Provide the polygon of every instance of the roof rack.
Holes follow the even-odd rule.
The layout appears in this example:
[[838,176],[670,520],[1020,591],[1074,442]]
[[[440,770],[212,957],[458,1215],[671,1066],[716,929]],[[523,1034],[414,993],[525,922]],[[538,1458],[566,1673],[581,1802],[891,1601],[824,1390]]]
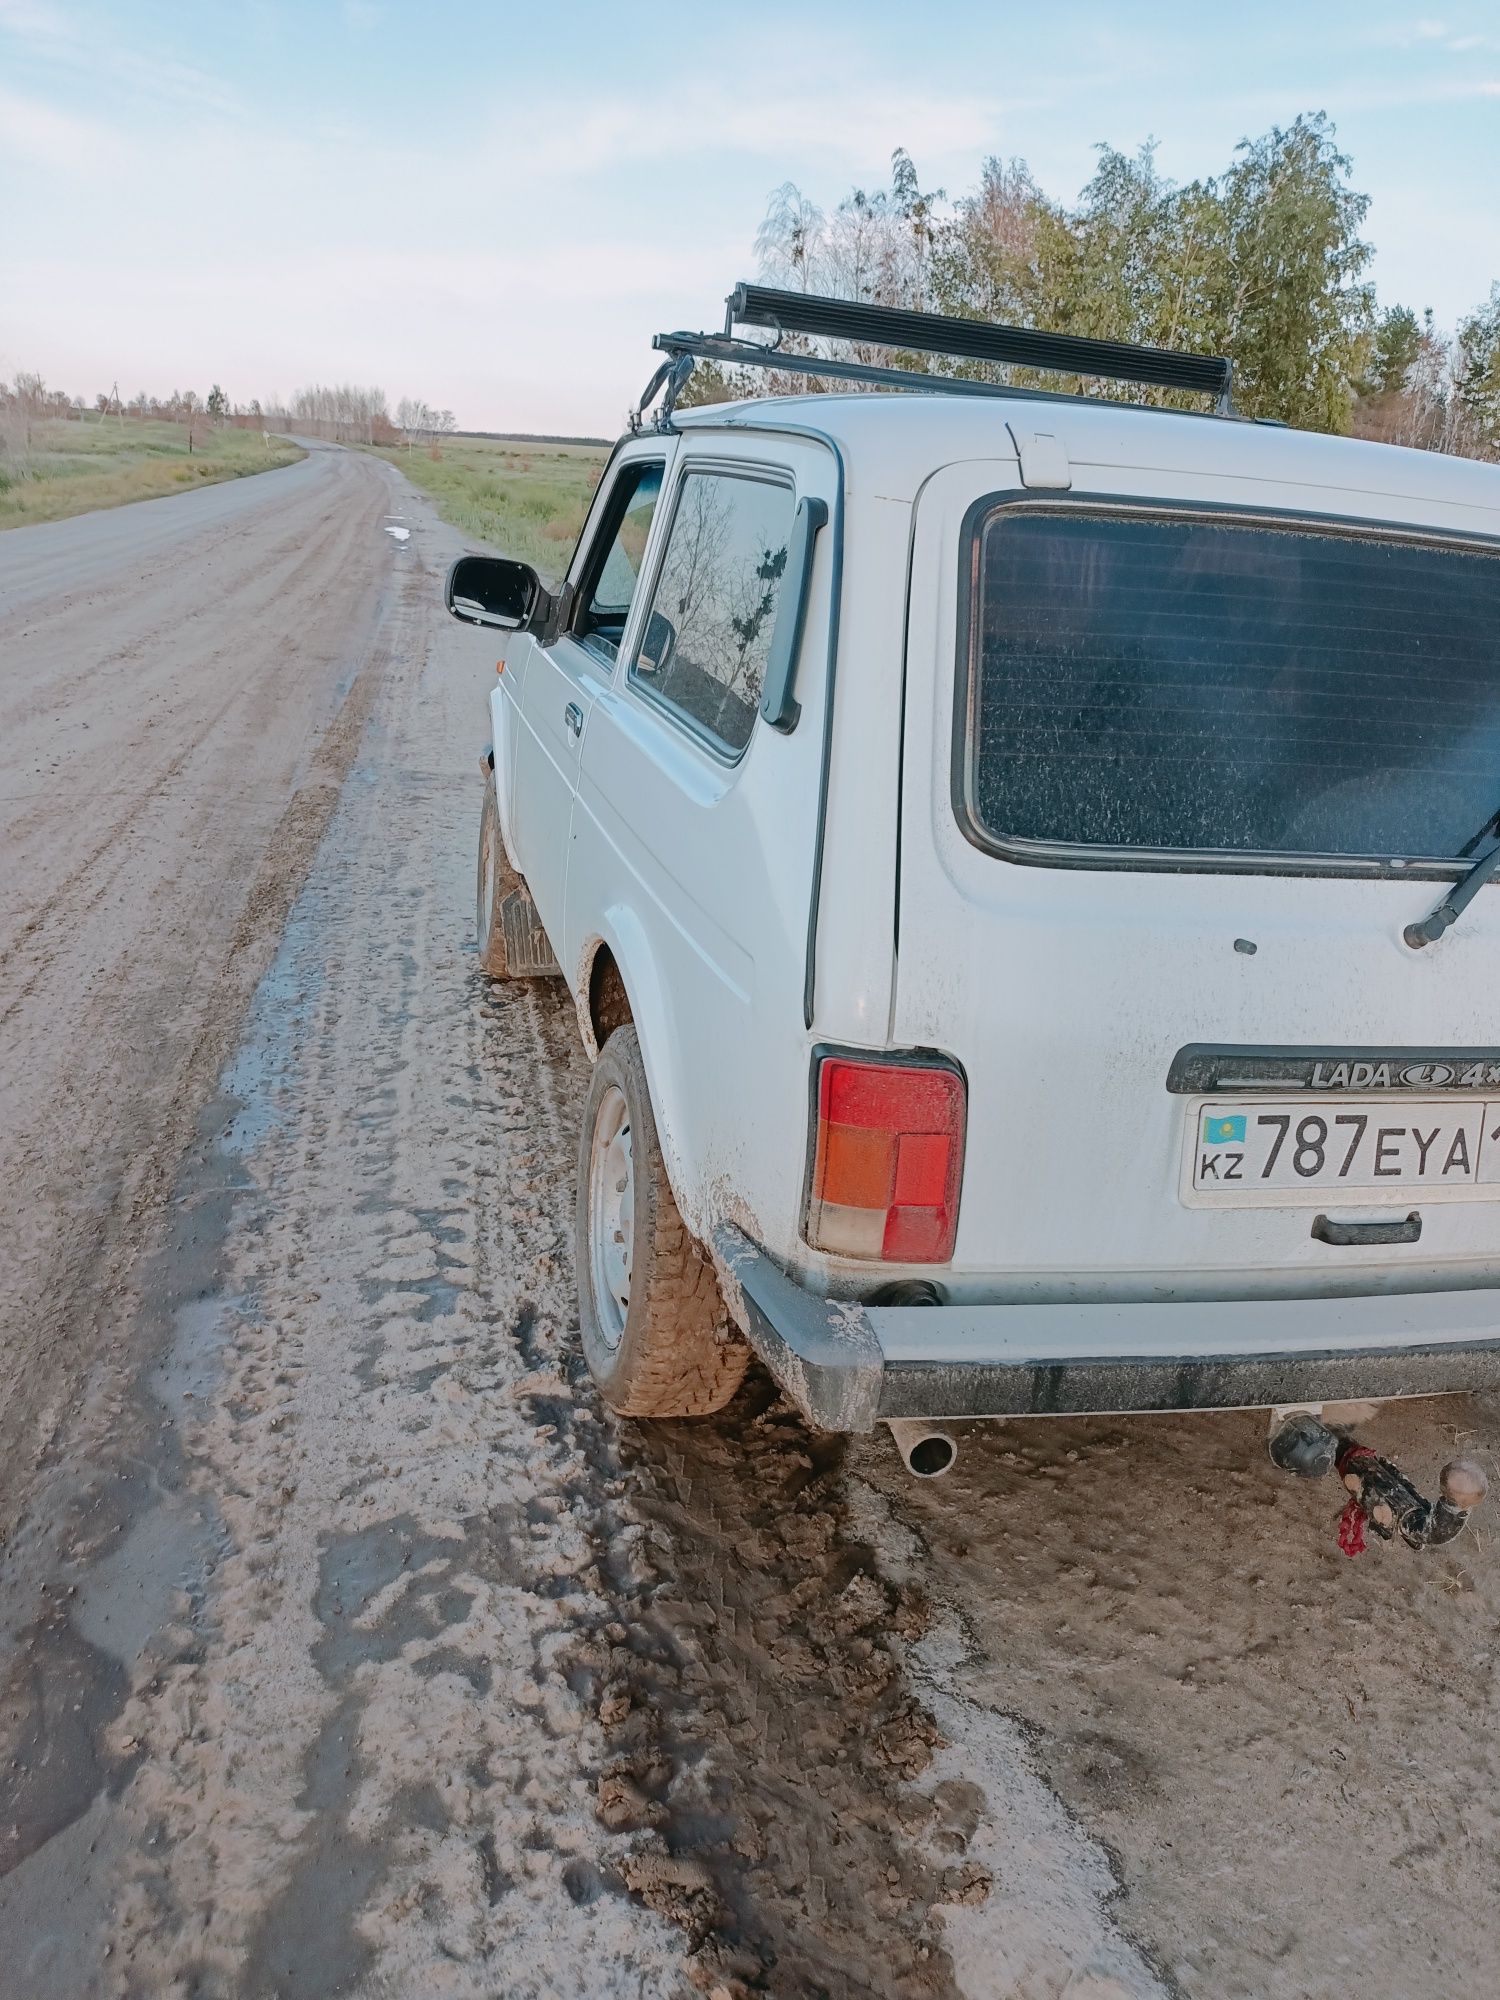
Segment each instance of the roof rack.
[[971,379],[802,354],[735,337],[736,324],[911,351],[1171,388],[1214,397],[1216,414],[1232,417],[1230,360],[1131,343],[1093,339],[787,291],[741,282],[728,297],[723,335],[682,332],[657,334],[652,347],[668,356],[648,386],[634,420],[638,426],[657,391],[667,385],[659,421],[666,422],[696,358],[771,368],[790,373],[947,394],[1076,400],[1062,393],[1032,391]]

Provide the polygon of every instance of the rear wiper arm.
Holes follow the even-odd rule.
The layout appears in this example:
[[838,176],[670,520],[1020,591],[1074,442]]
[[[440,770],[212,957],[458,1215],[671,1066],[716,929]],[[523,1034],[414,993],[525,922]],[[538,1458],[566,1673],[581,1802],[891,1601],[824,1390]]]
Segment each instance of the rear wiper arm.
[[[1403,933],[1405,942],[1413,949],[1420,949],[1438,940],[1452,927],[1480,889],[1500,872],[1500,843],[1464,874],[1452,889],[1425,919],[1406,926]],[[1465,851],[1469,852],[1488,833],[1500,828],[1500,812],[1491,817],[1468,844]]]

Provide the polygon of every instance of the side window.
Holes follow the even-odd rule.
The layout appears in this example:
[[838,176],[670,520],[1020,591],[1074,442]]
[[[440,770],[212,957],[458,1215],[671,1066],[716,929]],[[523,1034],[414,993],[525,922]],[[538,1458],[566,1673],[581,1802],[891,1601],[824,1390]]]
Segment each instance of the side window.
[[644,462],[625,467],[617,479],[608,512],[600,523],[579,588],[579,605],[572,624],[573,635],[611,662],[616,657],[637,583],[648,536],[662,484],[664,467],[661,462]]
[[683,480],[646,626],[630,672],[635,683],[663,699],[732,753],[744,749],[753,728],[773,633],[782,578],[786,568],[796,498],[791,486],[767,478],[689,469]]

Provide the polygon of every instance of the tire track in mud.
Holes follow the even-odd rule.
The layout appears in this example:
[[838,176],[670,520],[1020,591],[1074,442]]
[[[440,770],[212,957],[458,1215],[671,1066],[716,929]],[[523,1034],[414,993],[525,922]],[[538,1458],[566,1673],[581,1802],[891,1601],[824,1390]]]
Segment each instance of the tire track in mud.
[[[539,1042],[557,1115],[547,1119],[545,1166],[541,1264],[564,1270],[564,1295],[522,1315],[523,1406],[552,1443],[552,1462],[590,1550],[589,1593],[573,1600],[572,1636],[557,1660],[572,1692],[601,1723],[606,1755],[589,1769],[600,1824],[631,1839],[614,1864],[614,1880],[685,1933],[692,1984],[713,1993],[940,2000],[958,1992],[931,1911],[943,1900],[982,1901],[989,1875],[960,1859],[976,1801],[960,1780],[929,1797],[909,1784],[926,1770],[939,1731],[906,1686],[889,1637],[921,1632],[926,1612],[919,1591],[897,1595],[880,1578],[874,1554],[851,1535],[842,1495],[843,1441],[809,1435],[758,1370],[731,1409],[714,1418],[667,1424],[619,1424],[599,1403],[580,1353],[570,1265],[575,1137],[588,1075],[567,995],[540,982],[532,993],[497,986],[486,1009],[507,1032],[491,1060],[511,1071],[518,1043]],[[912,1836],[940,1835],[925,1851]]]
[[584,1636],[569,1664],[597,1704],[611,1752],[598,1777],[599,1812],[607,1825],[644,1832],[622,1871],[629,1888],[684,1929],[693,1948],[695,1982],[720,1993],[936,2000],[959,1992],[935,1912],[942,1904],[981,1904],[991,1892],[990,1872],[964,1855],[984,1797],[960,1778],[920,1785],[942,1733],[909,1684],[891,1641],[920,1636],[927,1612],[919,1591],[893,1591],[871,1550],[853,1537],[842,1492],[842,1443],[811,1437],[760,1376],[723,1417],[675,1427],[650,1426],[622,1445],[628,1492],[597,1521],[598,1561],[611,1586],[614,1616]]
[[[811,1440],[764,1380],[728,1415],[704,1424],[620,1428],[599,1405],[579,1356],[569,1256],[573,1141],[586,1074],[570,1002],[551,987],[490,989],[473,977],[463,998],[477,1032],[476,1098],[493,1102],[497,1173],[479,1177],[471,1286],[499,1312],[486,1365],[508,1373],[513,1436],[491,1441],[484,1514],[461,1517],[462,1536],[445,1545],[416,1514],[378,1521],[370,1531],[322,1538],[315,1605],[367,1630],[365,1641],[314,1647],[340,1694],[311,1754],[302,1802],[335,1817],[315,1834],[303,1883],[262,1919],[250,1964],[270,1979],[269,1939],[297,1935],[307,1956],[274,1963],[279,1993],[315,1993],[334,1970],[384,1971],[386,1953],[352,1948],[363,1899],[390,1898],[441,1938],[468,1929],[482,1962],[521,1975],[505,1937],[505,1899],[515,1886],[518,1853],[559,1864],[564,1892],[581,1909],[629,1893],[684,1933],[692,1984],[722,1994],[947,1996],[957,1991],[932,1913],[937,1903],[981,1901],[989,1876],[961,1858],[980,1798],[962,1779],[915,1791],[939,1732],[905,1685],[889,1634],[922,1626],[920,1597],[899,1602],[845,1526],[839,1442]],[[510,1799],[485,1800],[466,1893],[407,1881],[400,1856],[354,1840],[325,1772],[370,1732],[369,1668],[418,1643],[433,1667],[493,1700],[503,1694],[469,1613],[485,1589],[523,1592],[543,1614],[528,1671],[548,1742],[562,1744],[604,1838],[558,1846],[546,1820]],[[374,1282],[413,1301],[411,1345],[389,1323],[360,1346],[358,1369],[370,1390],[397,1383],[415,1401],[475,1379],[444,1274],[415,1259],[411,1275]],[[365,1753],[363,1780],[446,1845],[456,1828],[437,1797],[382,1785]],[[433,1579],[394,1627],[368,1624],[370,1608],[407,1573]],[[479,1723],[466,1766],[486,1768],[506,1725]],[[357,1896],[332,1895],[317,1861],[342,1854]],[[461,1202],[422,1225],[468,1234]],[[371,1085],[385,1097],[388,1070],[376,1054]],[[492,1930],[475,1892],[499,1913]]]
[[[221,1507],[231,1545],[217,1575],[200,1656],[138,1688],[111,1736],[118,1754],[148,1746],[123,1801],[132,1829],[118,1992],[321,1995],[381,1979],[404,1991],[536,1993],[663,1994],[676,1991],[674,1938],[611,1891],[578,1748],[589,1721],[554,1668],[589,1559],[534,1423],[513,1397],[529,1333],[562,1283],[536,1086],[549,1057],[529,995],[490,1005],[434,919],[428,839],[401,837],[388,855],[365,821],[362,853],[335,852],[292,926],[239,1083],[255,1143],[225,1266],[228,1353],[214,1413],[188,1437],[202,1487]],[[377,824],[404,837],[429,814],[430,784],[387,769],[374,810]],[[488,1075],[480,1041],[503,1014],[506,1052]]]
[[[784,2000],[944,2000],[963,1993],[973,2000],[1150,2000],[1170,1987],[1115,1929],[1108,1910],[1119,1889],[1107,1858],[1040,1779],[1022,1730],[963,1692],[961,1665],[973,1643],[950,1611],[929,1611],[917,1536],[850,1465],[874,1447],[810,1434],[757,1369],[732,1408],[713,1419],[619,1424],[599,1403],[580,1353],[569,1263],[575,1134],[587,1076],[567,998],[541,983],[531,994],[497,986],[483,1003],[493,1064],[530,1077],[537,1043],[547,1052],[548,1115],[539,1122],[510,1082],[504,1100],[517,1131],[529,1131],[528,1172],[550,1159],[528,1240],[546,1285],[517,1321],[524,1376],[515,1392],[549,1444],[551,1467],[592,1556],[568,1597],[573,1634],[554,1664],[603,1731],[604,1757],[586,1764],[600,1824],[627,1839],[603,1873],[682,1930],[691,1985],[726,2000],[762,1993]],[[563,1259],[563,1294],[550,1282]]]
[[580,1353],[570,1266],[575,1142],[587,1077],[573,1007],[562,989],[541,983],[489,989],[490,1059],[502,1075],[540,1083],[549,1101],[543,1123],[510,1086],[506,1108],[537,1149],[523,1158],[545,1200],[528,1233],[543,1276],[563,1275],[563,1293],[540,1312],[528,1303],[517,1324],[522,1357],[534,1372],[521,1404],[553,1440],[551,1459],[592,1558],[557,1670],[602,1727],[607,1755],[589,1770],[600,1824],[630,1838],[607,1886],[625,1888],[685,1933],[692,1985],[719,1995],[945,2000],[959,1992],[934,1914],[938,1906],[983,1903],[990,1871],[964,1856],[984,1795],[957,1776],[919,1788],[941,1732],[908,1686],[891,1639],[916,1638],[926,1626],[926,1603],[915,1586],[898,1592],[882,1579],[875,1553],[853,1535],[843,1494],[843,1441],[810,1435],[758,1370],[729,1412],[674,1424],[619,1424],[599,1403]]

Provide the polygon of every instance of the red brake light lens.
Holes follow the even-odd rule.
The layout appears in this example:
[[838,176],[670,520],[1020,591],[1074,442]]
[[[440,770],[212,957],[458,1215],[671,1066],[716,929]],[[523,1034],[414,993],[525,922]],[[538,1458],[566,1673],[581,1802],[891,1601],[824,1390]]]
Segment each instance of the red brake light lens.
[[897,1262],[947,1263],[953,1255],[963,1163],[966,1111],[966,1086],[958,1071],[936,1064],[902,1064],[829,1056],[821,1059],[818,1075],[816,1144],[808,1230],[810,1244],[832,1254]]

